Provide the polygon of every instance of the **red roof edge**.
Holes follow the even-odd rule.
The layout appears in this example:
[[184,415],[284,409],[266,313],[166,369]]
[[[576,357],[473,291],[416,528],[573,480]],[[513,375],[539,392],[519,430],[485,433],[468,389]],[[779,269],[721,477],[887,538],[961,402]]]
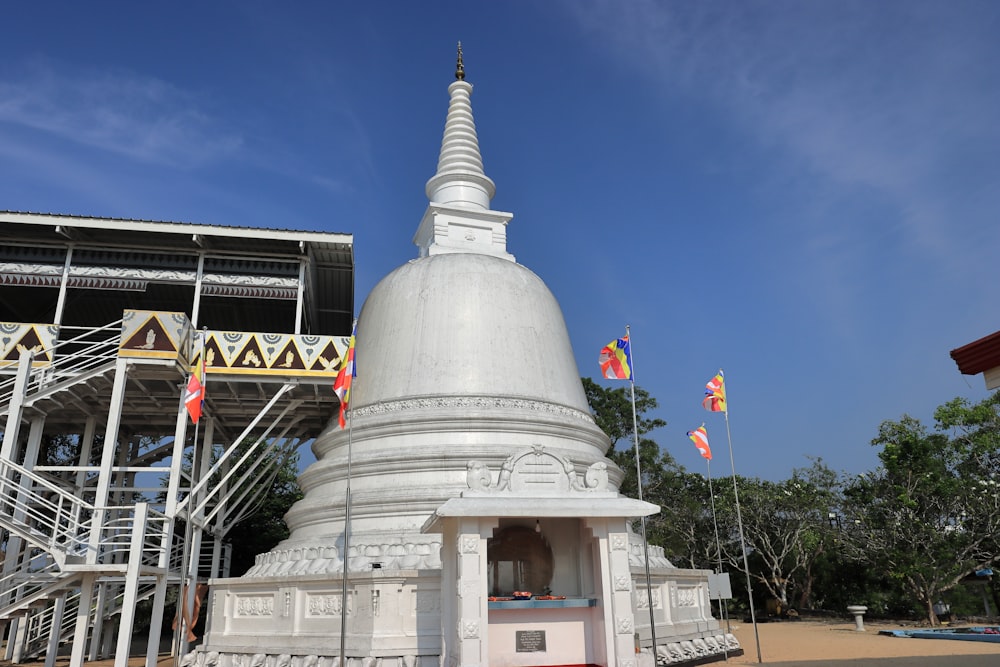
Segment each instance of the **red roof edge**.
[[995,368],[1000,367],[1000,330],[980,339],[950,351],[950,355],[957,365],[962,374],[973,375]]

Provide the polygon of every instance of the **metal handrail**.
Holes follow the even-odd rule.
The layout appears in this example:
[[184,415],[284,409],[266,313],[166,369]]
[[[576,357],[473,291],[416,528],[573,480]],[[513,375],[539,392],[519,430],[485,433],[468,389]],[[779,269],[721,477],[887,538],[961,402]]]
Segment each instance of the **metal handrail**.
[[[127,553],[127,546],[131,537],[134,506],[114,507],[95,507],[56,484],[6,459],[0,459],[0,525],[31,543],[51,553],[56,560],[64,562],[67,556],[85,556],[90,549],[89,541],[93,516],[110,517],[98,530],[98,552],[95,559],[99,564],[113,564],[116,554]],[[141,556],[144,564],[155,565],[158,561],[160,546],[165,539],[169,521],[166,515],[148,508],[148,523]]]
[[[78,378],[88,373],[96,372],[116,358],[121,340],[123,318],[95,329],[91,328],[63,326],[59,331],[60,338],[67,332],[80,331],[76,336],[59,340],[48,350],[52,356],[52,364],[47,367],[32,368],[25,391],[25,396],[41,392],[45,388],[50,388],[64,380]],[[12,398],[16,376],[11,376],[0,381],[0,413],[4,413]],[[68,350],[68,354],[60,357],[60,352]]]

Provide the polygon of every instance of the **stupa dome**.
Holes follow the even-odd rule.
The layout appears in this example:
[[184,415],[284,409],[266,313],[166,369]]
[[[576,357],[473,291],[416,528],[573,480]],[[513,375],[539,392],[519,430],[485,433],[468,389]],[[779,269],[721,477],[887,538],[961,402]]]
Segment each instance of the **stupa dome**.
[[538,400],[587,413],[588,408],[561,311],[551,292],[533,272],[513,262],[483,254],[442,254],[413,261],[396,269],[376,286],[365,303],[358,325],[358,378],[351,408],[363,414],[367,406],[415,397],[452,396],[486,396]]

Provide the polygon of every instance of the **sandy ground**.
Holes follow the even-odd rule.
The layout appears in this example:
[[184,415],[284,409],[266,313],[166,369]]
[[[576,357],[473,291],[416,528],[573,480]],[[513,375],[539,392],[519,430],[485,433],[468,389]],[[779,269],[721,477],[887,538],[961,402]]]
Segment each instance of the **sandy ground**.
[[[885,629],[899,629],[900,625],[866,623],[864,632],[855,631],[853,622],[832,622],[799,621],[758,624],[762,664],[789,667],[1000,667],[1000,643],[902,638],[881,636],[877,631]],[[740,665],[758,664],[754,627],[750,624],[733,623],[732,629],[746,652],[743,656],[731,658],[727,664]],[[162,656],[157,667],[173,667],[172,658]],[[96,667],[111,667],[113,660],[86,664]],[[143,665],[141,657],[130,660],[130,666]],[[69,665],[66,657],[56,661],[58,667]],[[44,663],[23,663],[31,667],[39,667]],[[5,667],[11,663],[0,662],[0,666]]]
[[[761,657],[763,664],[791,667],[819,667],[823,665],[834,667],[1000,667],[1000,643],[979,642],[937,639],[932,640],[883,636],[878,631],[901,629],[898,624],[865,623],[865,632],[858,632],[853,622],[829,622],[798,621],[757,624]],[[734,624],[731,628],[744,649],[745,655],[729,660],[731,664],[743,665],[758,664],[754,627],[750,624]]]

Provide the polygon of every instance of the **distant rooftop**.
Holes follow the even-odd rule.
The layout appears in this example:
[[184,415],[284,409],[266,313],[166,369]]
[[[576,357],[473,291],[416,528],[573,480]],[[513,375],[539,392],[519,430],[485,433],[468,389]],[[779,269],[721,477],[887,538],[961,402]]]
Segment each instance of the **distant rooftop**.
[[961,373],[971,375],[983,373],[987,389],[995,389],[1000,387],[1000,331],[999,331],[950,351],[950,355],[956,363]]

